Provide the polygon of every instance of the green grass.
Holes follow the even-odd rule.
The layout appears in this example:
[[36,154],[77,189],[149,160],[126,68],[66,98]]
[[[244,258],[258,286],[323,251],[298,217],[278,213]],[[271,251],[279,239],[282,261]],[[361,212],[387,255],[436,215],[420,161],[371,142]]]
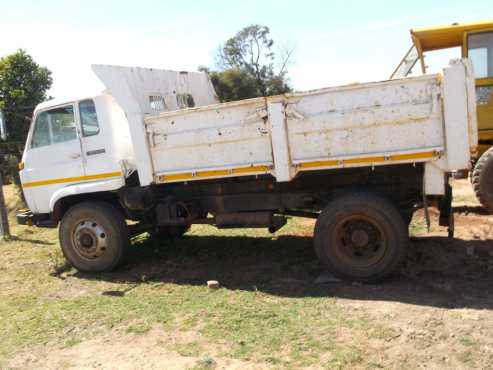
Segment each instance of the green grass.
[[470,347],[478,345],[477,344],[477,342],[472,338],[468,336],[464,336],[460,338],[460,343],[466,347]]
[[[190,234],[183,239],[172,242],[155,242],[144,236],[136,239],[129,263],[115,273],[90,276],[71,270],[54,273],[63,262],[59,251],[56,230],[35,230],[14,226],[13,231],[17,236],[14,241],[1,243],[0,247],[4,252],[0,261],[0,318],[0,358],[6,359],[17,351],[37,345],[74,346],[86,340],[111,331],[125,335],[145,335],[155,326],[170,332],[196,332],[200,339],[189,342],[166,344],[170,349],[187,356],[201,357],[209,350],[222,357],[295,368],[325,361],[329,368],[362,361],[364,348],[349,351],[336,340],[338,331],[345,330],[364,336],[368,323],[366,319],[341,310],[335,299],[326,294],[324,287],[314,287],[311,283],[319,268],[311,247],[311,223],[301,220],[293,220],[278,234],[272,235],[262,229],[221,231],[205,226],[194,227]],[[207,289],[206,280],[217,277],[223,287],[217,290]],[[197,362],[196,368],[213,368],[216,363]],[[239,274],[234,262],[242,263],[245,271]]]
[[[224,289],[212,291],[200,286],[174,286],[149,283],[135,289],[123,297],[109,297],[96,294],[83,297],[54,299],[46,295],[50,289],[43,295],[26,294],[18,296],[3,296],[0,305],[0,316],[10,318],[0,323],[0,354],[6,355],[22,347],[47,343],[62,338],[65,345],[69,346],[113,328],[124,328],[125,333],[142,335],[149,331],[152,326],[161,325],[169,331],[196,330],[213,342],[226,345],[229,349],[220,355],[239,359],[310,365],[318,360],[320,353],[340,350],[333,339],[337,328],[359,331],[365,327],[366,323],[347,318],[335,304],[334,300],[325,298],[299,299],[292,301],[288,298],[274,298],[267,294],[244,291],[235,292]],[[283,356],[272,355],[283,352]]]
[[204,356],[204,357],[198,360],[196,365],[193,368],[192,366],[192,370],[203,370],[212,369],[216,368],[216,362],[212,357],[208,356]]
[[[20,351],[43,346],[49,348],[74,347],[89,339],[107,335],[135,337],[146,336],[155,329],[168,333],[172,339],[161,339],[159,345],[182,356],[196,359],[193,369],[215,369],[220,359],[232,359],[267,365],[276,368],[298,368],[320,366],[328,369],[379,368],[379,357],[373,343],[387,343],[400,335],[389,323],[375,321],[365,310],[353,310],[333,294],[334,285],[313,285],[313,280],[322,271],[313,251],[311,236],[314,222],[292,218],[286,226],[274,235],[260,229],[236,230],[220,230],[207,226],[196,226],[183,239],[172,241],[154,241],[144,235],[133,240],[133,247],[127,262],[114,273],[88,275],[64,268],[55,230],[33,229],[13,225],[14,240],[0,243],[0,365]],[[466,351],[461,354],[460,361],[464,363],[472,361],[468,351],[476,346],[470,337],[460,341]],[[220,281],[221,289],[210,290],[205,283],[213,279]],[[411,226],[412,233],[420,233],[425,226],[418,222]],[[351,288],[349,283],[341,286]]]

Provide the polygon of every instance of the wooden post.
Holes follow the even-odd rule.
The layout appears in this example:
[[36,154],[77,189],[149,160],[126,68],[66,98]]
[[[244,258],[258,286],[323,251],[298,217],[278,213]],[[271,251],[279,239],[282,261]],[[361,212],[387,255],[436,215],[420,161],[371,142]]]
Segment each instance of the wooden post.
[[[5,199],[3,191],[3,176],[5,161],[5,154],[2,149],[0,153],[0,239],[9,238],[10,236],[10,231],[8,217],[8,211],[5,203]],[[6,123],[4,119],[4,115],[2,110],[0,110],[0,138],[3,142],[7,138]]]
[[7,208],[5,203],[5,199],[3,191],[3,175],[5,163],[5,157],[3,151],[0,154],[0,239],[10,238],[10,232],[8,218],[8,213]]
[[10,233],[7,208],[5,203],[5,199],[3,191],[3,179],[1,171],[0,174],[0,238],[4,239],[10,237]]

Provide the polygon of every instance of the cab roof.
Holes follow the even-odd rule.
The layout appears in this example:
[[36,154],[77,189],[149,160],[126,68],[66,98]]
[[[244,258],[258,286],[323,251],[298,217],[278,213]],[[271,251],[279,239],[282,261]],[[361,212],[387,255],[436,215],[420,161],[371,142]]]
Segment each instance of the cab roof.
[[487,20],[489,21],[484,21],[469,23],[454,23],[450,25],[411,29],[411,34],[414,42],[419,49],[423,52],[454,47],[462,46],[464,39],[464,33],[471,31],[478,31],[490,29],[493,29],[493,20]]
[[35,111],[44,110],[48,108],[56,107],[61,105],[70,104],[75,102],[84,100],[89,99],[93,99],[106,94],[102,93],[101,93],[99,94],[88,96],[77,96],[61,98],[47,100],[41,103],[36,106]]

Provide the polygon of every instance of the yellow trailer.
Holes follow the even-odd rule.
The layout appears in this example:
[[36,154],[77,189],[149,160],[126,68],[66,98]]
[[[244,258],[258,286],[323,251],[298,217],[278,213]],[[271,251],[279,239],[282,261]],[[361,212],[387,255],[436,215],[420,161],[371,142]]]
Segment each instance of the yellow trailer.
[[392,74],[391,79],[401,78],[409,75],[415,65],[419,65],[423,74],[427,73],[427,67],[425,57],[427,52],[451,48],[460,48],[461,56],[469,58],[473,65],[475,78],[479,142],[478,151],[474,155],[473,169],[471,179],[477,198],[489,211],[493,212],[493,71],[493,20],[470,23],[456,23],[449,25],[411,29],[411,34],[413,45]]

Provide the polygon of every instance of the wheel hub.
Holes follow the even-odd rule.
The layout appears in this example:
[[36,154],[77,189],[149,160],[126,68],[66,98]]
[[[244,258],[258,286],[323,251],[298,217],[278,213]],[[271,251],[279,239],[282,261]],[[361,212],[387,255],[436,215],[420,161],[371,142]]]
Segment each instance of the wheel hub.
[[380,259],[384,252],[385,248],[385,244],[382,233],[378,226],[372,221],[362,216],[354,215],[341,222],[338,227],[337,237],[334,241],[337,255],[344,261],[350,265],[363,267],[371,265]]
[[90,248],[94,243],[95,242],[92,237],[91,235],[87,234],[83,234],[80,238],[81,245],[86,248]]
[[94,259],[99,257],[105,253],[107,247],[106,232],[102,226],[93,220],[84,220],[78,224],[73,233],[73,243],[75,251],[82,257],[86,259]]
[[367,245],[369,241],[369,237],[366,231],[361,229],[356,229],[358,230],[353,231],[351,235],[351,240],[354,246],[361,248]]

